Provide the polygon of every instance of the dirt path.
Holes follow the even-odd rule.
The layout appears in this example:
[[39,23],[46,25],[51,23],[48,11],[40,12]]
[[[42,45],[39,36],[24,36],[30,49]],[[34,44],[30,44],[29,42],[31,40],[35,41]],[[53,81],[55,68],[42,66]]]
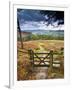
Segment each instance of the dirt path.
[[40,51],[44,51],[44,48],[42,47],[43,43],[39,43],[39,45]]
[[[34,71],[36,73],[36,77],[35,75],[36,79],[47,79],[48,77],[48,67],[36,67],[35,66]],[[44,48],[42,47],[43,43],[39,43],[40,52],[45,52]],[[45,55],[41,56],[44,57],[45,57]]]
[[48,67],[36,67],[35,66],[34,71],[36,73],[36,77],[35,75],[36,79],[47,79],[48,77]]

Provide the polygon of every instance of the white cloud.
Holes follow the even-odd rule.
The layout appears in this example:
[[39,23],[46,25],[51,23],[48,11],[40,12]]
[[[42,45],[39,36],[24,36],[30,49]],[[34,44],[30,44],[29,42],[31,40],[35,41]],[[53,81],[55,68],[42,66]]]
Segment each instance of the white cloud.
[[21,30],[64,30],[64,25],[59,25],[57,28],[57,24],[58,22],[53,23],[54,26],[55,24],[55,27],[53,27],[50,23],[47,27],[47,22],[42,21],[38,22],[32,21],[26,21],[25,23],[21,24],[20,28],[21,26]]

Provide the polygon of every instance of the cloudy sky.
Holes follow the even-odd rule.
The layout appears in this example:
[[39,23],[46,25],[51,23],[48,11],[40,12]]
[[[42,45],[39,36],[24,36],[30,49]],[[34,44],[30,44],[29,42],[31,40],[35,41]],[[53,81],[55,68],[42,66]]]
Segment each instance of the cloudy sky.
[[[59,20],[56,20],[55,22],[52,21],[53,22],[53,25],[50,24],[48,25],[49,21],[46,21],[46,19],[50,18],[46,15],[40,13],[40,10],[29,10],[29,9],[22,9],[22,10],[19,9],[17,10],[17,17],[18,17],[20,24],[21,30],[64,30],[64,24],[60,24],[60,25],[57,24],[59,23]],[[54,20],[52,19],[52,20]]]

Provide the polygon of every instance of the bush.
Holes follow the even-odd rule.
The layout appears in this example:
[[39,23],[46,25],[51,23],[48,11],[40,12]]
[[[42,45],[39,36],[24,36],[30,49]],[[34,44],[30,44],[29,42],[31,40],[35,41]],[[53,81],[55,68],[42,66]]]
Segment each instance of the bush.
[[[46,35],[45,34],[41,35],[37,34],[39,35],[35,34],[31,34],[31,36],[28,36],[24,38],[22,38],[23,41],[36,40],[64,40],[64,37],[62,36],[58,36]],[[18,38],[17,38],[19,42],[20,40],[19,36]]]

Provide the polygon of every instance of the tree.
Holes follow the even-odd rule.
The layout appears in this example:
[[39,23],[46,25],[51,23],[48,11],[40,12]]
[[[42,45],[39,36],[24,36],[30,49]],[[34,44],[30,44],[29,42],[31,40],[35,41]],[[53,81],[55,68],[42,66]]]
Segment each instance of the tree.
[[[60,25],[63,25],[64,23],[64,11],[53,11],[41,10],[40,13],[46,16],[45,22],[47,22],[47,25],[51,24],[52,26],[57,27]],[[58,22],[57,26],[56,26],[52,23],[56,22],[57,20]]]
[[17,27],[20,35],[21,47],[23,50],[23,44],[21,32],[19,21],[18,17],[17,20]]

